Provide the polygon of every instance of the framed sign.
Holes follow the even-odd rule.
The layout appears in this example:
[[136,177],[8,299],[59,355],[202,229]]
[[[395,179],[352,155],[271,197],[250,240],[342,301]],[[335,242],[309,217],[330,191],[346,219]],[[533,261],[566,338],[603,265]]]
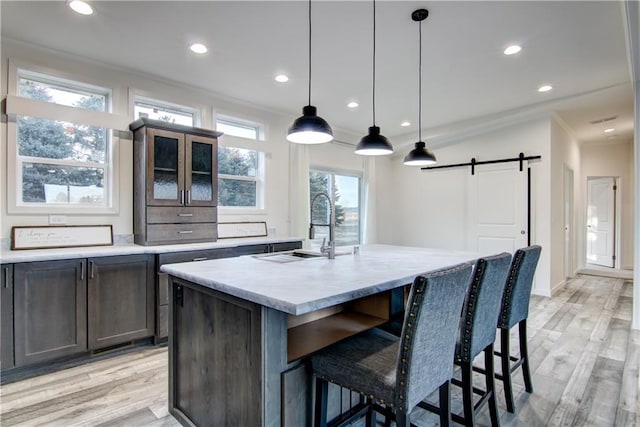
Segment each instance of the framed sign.
[[231,238],[254,237],[262,237],[267,236],[267,227],[266,222],[228,222],[226,223],[218,223],[218,239]]
[[16,226],[12,227],[11,240],[11,250],[17,250],[55,248],[78,247],[113,245],[112,225],[72,225],[70,226]]

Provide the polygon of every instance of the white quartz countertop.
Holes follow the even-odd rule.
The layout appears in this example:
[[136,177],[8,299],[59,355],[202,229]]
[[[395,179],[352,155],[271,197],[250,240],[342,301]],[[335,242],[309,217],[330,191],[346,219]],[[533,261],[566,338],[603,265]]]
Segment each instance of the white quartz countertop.
[[80,247],[53,249],[16,250],[0,249],[0,263],[13,263],[80,258],[138,254],[154,254],[224,248],[230,248],[248,245],[299,241],[303,238],[287,237],[256,237],[254,238],[244,238],[222,239],[215,242],[150,246],[144,246],[133,244],[121,244],[110,246]]
[[419,274],[462,263],[473,262],[479,257],[476,253],[449,250],[383,245],[361,245],[358,254],[338,255],[333,261],[323,257],[303,259],[299,261],[280,263],[268,261],[252,255],[223,259],[173,264],[162,266],[161,271],[185,280],[290,314],[299,315],[408,284]]

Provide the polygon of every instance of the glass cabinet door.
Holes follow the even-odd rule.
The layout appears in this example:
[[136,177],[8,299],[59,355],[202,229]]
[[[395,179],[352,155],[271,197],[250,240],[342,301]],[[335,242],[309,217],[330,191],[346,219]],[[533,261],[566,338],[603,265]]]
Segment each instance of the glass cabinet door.
[[186,140],[185,186],[186,196],[186,205],[197,206],[217,206],[217,141],[215,138],[187,135]]
[[149,129],[147,133],[148,143],[148,173],[149,179],[147,183],[147,204],[159,206],[166,205],[170,206],[183,205],[186,198],[184,187],[184,134],[153,129]]

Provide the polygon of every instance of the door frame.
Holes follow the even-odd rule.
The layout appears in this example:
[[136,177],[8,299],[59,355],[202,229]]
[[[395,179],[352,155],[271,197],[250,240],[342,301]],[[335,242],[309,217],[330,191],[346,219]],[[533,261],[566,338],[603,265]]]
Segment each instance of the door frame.
[[588,184],[590,180],[608,178],[613,179],[614,185],[614,196],[613,207],[614,211],[613,215],[614,219],[613,236],[613,252],[614,260],[613,267],[601,267],[604,268],[620,269],[620,228],[621,220],[620,216],[621,212],[621,208],[620,203],[621,199],[618,195],[620,191],[620,176],[605,175],[603,176],[587,176],[584,183],[585,187],[585,202],[583,214],[584,216],[584,228],[583,232],[584,248],[584,257],[583,262],[585,266],[595,265],[588,262],[587,256],[588,252],[587,228],[588,218],[589,193]]
[[564,273],[565,279],[572,278],[576,272],[574,263],[575,253],[574,249],[575,243],[575,224],[574,205],[575,201],[574,188],[574,171],[565,163],[563,175],[564,181],[563,210],[565,227],[564,244]]

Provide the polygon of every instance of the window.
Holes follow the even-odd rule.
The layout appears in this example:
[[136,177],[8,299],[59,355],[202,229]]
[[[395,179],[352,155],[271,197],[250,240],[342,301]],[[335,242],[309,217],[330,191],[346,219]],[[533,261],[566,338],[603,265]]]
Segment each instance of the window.
[[246,122],[231,118],[223,118],[219,117],[216,122],[216,130],[222,132],[226,135],[256,140],[258,140],[260,136],[260,126],[254,123]]
[[134,115],[136,119],[141,118],[147,118],[172,123],[188,126],[194,126],[196,122],[195,118],[196,116],[195,110],[185,107],[169,103],[143,98],[136,98],[134,109]]
[[[111,203],[111,171],[110,167],[111,153],[111,131],[106,128],[73,122],[16,114],[16,173],[17,179],[16,206],[64,206],[109,207]],[[100,112],[106,112],[110,103],[110,90],[23,71],[18,71],[18,96],[32,100],[58,105],[65,109],[69,107]]]
[[[247,142],[239,139],[259,140],[262,129],[261,125],[234,118],[219,116],[216,121],[216,130],[224,132],[223,141],[228,141],[231,146],[220,145],[218,149],[218,205],[222,207],[247,208],[262,208],[262,203],[264,160],[264,153],[247,147]],[[234,138],[236,144],[246,148],[234,147]]]
[[258,198],[258,183],[259,153],[254,150],[250,150],[231,147],[219,147],[218,152],[218,174],[219,178],[218,189],[218,198],[219,206],[236,207],[259,207]]
[[[354,175],[340,174],[329,171],[313,170],[310,173],[310,192],[311,202],[319,193],[324,192],[330,195],[335,206],[336,218],[336,224],[335,237],[337,246],[360,244],[360,195],[361,177]],[[325,197],[319,195],[311,208],[312,222],[318,224],[329,224],[330,207]],[[329,238],[329,227],[315,227],[315,238],[319,244],[323,238]]]

